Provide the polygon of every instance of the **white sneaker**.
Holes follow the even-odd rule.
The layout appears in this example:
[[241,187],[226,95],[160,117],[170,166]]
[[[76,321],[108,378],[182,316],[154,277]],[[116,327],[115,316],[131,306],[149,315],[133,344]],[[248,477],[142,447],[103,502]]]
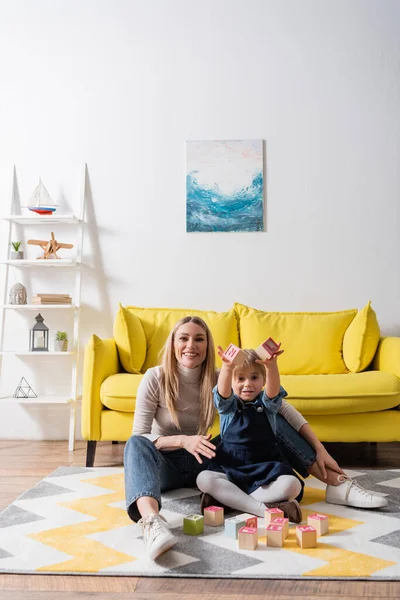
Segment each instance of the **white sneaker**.
[[140,519],[137,523],[142,525],[143,535],[146,550],[150,558],[154,560],[163,553],[175,545],[178,540],[170,531],[166,523],[166,519],[159,514],[152,513],[144,519]]
[[325,499],[327,503],[337,504],[359,508],[382,508],[387,506],[388,502],[384,497],[371,493],[363,488],[354,480],[339,474],[338,479],[341,483],[337,486],[331,485],[327,485]]

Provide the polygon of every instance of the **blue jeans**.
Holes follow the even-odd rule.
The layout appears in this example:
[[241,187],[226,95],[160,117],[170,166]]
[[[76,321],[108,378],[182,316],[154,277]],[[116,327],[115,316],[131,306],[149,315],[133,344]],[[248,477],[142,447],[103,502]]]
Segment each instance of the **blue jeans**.
[[[161,510],[161,492],[182,487],[195,487],[197,475],[208,466],[209,460],[203,457],[203,464],[199,464],[193,455],[183,449],[167,452],[160,452],[151,441],[142,436],[133,436],[126,442],[124,457],[126,503],[128,514],[133,521],[137,521],[141,517],[137,507],[137,499],[143,496],[151,497],[156,499]],[[293,469],[297,471],[302,477],[307,477],[309,468],[315,461],[315,452],[305,439],[281,416],[277,414],[277,427],[276,436],[280,447]],[[212,441],[217,446],[218,437]]]

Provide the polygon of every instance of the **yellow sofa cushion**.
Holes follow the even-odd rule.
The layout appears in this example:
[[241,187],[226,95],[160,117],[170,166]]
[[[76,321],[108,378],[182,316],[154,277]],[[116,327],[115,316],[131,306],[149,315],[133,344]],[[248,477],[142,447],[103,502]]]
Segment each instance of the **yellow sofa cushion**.
[[236,303],[235,308],[239,318],[239,327],[241,348],[257,348],[266,338],[271,337],[277,342],[281,342],[284,352],[279,358],[279,366],[281,374],[338,374],[348,372],[342,356],[342,347],[344,334],[357,313],[356,309],[326,313],[290,313],[266,312]]
[[365,370],[371,362],[376,352],[380,338],[380,330],[376,315],[369,301],[366,307],[359,311],[349,326],[344,336],[343,345],[343,358],[347,367],[351,372],[356,373]]
[[144,376],[140,374],[120,373],[111,376],[104,380],[100,389],[100,399],[103,405],[108,408],[116,411],[133,413],[135,408],[137,392],[140,383],[143,377]]
[[[146,308],[131,306],[127,306],[126,310],[139,319],[145,334],[147,348],[147,352],[145,360],[141,370],[143,373],[149,368],[159,364],[159,354],[170,332],[178,321],[185,316],[197,316],[203,319],[209,327],[214,338],[215,346],[221,345],[224,349],[231,343],[239,345],[238,326],[234,309],[224,312],[207,311],[188,309],[162,308]],[[217,367],[222,363],[217,355]]]
[[139,373],[142,367],[146,357],[146,337],[141,322],[136,315],[119,304],[119,308],[114,323],[113,333],[122,366],[128,373]]
[[287,400],[307,418],[307,415],[347,414],[379,411],[397,407],[400,403],[400,381],[394,374],[376,371],[367,371],[362,373],[353,374],[353,373],[329,375],[286,375],[281,378],[283,387],[287,390],[288,394]]

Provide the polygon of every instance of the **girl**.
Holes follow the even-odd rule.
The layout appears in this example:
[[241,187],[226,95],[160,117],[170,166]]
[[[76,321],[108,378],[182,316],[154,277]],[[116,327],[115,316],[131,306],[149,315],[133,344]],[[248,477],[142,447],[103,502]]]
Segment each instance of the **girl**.
[[196,484],[204,494],[202,500],[202,509],[216,502],[232,508],[263,517],[266,506],[279,506],[291,521],[298,523],[302,520],[301,508],[295,498],[302,499],[303,483],[297,476],[280,450],[275,436],[276,426],[276,414],[282,406],[282,398],[288,394],[280,385],[280,377],[276,359],[283,351],[279,350],[269,359],[261,360],[254,350],[245,350],[246,358],[243,366],[235,367],[224,355],[222,348],[218,346],[218,353],[223,362],[217,385],[214,389],[214,403],[219,413],[221,422],[221,442],[217,448],[216,457],[210,463],[209,470],[201,472],[197,478]]

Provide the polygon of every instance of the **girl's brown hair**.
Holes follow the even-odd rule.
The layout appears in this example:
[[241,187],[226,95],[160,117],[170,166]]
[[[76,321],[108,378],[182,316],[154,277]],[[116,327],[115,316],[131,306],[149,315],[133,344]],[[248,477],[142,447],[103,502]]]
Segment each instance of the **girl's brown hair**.
[[252,349],[246,349],[242,351],[246,354],[246,359],[243,364],[239,367],[235,367],[233,374],[234,378],[240,370],[246,370],[252,368],[259,372],[262,376],[265,385],[266,379],[266,371],[265,366],[257,362],[260,358],[256,352]]
[[213,402],[212,391],[216,381],[215,360],[215,354],[214,343],[210,329],[202,319],[196,316],[187,316],[178,321],[173,329],[170,333],[161,352],[162,373],[161,376],[161,386],[166,402],[167,408],[176,427],[180,430],[176,409],[176,400],[179,394],[178,362],[175,355],[174,344],[176,332],[183,325],[189,323],[193,323],[201,327],[204,331],[206,335],[207,347],[206,357],[201,366],[200,391],[200,415],[198,429],[198,435],[205,435],[210,426],[212,425],[215,417],[215,410]]

